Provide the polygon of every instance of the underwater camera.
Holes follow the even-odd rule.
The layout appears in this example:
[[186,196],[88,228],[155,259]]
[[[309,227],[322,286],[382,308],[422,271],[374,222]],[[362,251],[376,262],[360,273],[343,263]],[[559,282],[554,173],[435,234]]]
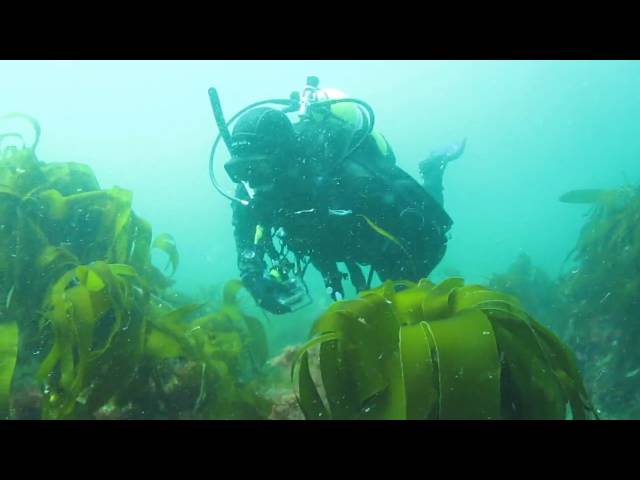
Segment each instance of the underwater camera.
[[308,289],[300,274],[290,271],[287,265],[288,262],[284,261],[274,266],[269,272],[269,276],[285,287],[284,292],[277,296],[277,302],[290,309],[290,312],[294,312],[312,304],[312,299],[308,292]]
[[302,279],[298,276],[295,276],[283,282],[289,291],[285,294],[280,295],[277,300],[280,304],[289,308],[291,312],[294,312],[310,305],[312,302],[311,296],[309,294],[306,286]]

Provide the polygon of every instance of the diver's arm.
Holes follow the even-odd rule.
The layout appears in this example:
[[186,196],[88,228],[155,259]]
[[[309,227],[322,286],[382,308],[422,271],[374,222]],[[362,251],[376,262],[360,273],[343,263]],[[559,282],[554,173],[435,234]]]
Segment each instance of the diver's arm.
[[466,137],[461,142],[455,142],[444,147],[434,150],[425,161],[430,161],[439,162],[446,165],[446,164],[459,158],[463,154],[466,147]]
[[[257,221],[250,206],[244,205],[237,202],[232,202],[232,222],[237,254],[237,263],[242,281],[249,276],[262,275],[266,267],[264,260],[264,249],[260,246],[254,243]],[[248,196],[243,186],[239,185],[236,191],[236,197],[243,199],[248,199]]]
[[423,182],[423,187],[442,207],[443,203],[443,178],[444,172],[448,163],[457,159],[463,154],[466,146],[466,138],[461,141],[436,150],[432,151],[430,155],[419,164],[419,169]]
[[[265,251],[264,241],[256,243],[256,229],[259,224],[251,207],[234,202],[232,206],[232,221],[234,229],[234,237],[238,254],[238,266],[242,282],[257,303],[263,308],[274,314],[288,313],[292,309],[279,301],[280,296],[290,294],[287,287],[266,274]],[[244,199],[249,198],[241,185],[236,192],[236,197]]]

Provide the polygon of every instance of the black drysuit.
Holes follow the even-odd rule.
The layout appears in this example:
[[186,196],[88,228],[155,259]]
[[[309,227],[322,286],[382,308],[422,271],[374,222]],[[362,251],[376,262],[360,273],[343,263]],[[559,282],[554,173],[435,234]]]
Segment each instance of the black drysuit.
[[[276,193],[265,194],[257,193],[247,206],[236,203],[232,204],[234,230],[240,274],[247,288],[258,298],[262,293],[251,287],[266,273],[265,255],[274,251],[270,234],[277,231],[289,250],[300,256],[308,256],[312,264],[322,273],[326,286],[342,294],[342,275],[336,264],[344,261],[357,291],[365,288],[364,277],[359,267],[370,265],[382,280],[418,280],[427,276],[443,257],[452,220],[440,205],[419,183],[395,164],[395,157],[388,144],[381,150],[379,137],[368,136],[360,147],[329,171],[321,166],[323,159],[313,141],[306,143],[304,131],[297,130],[300,141],[298,167],[275,184]],[[264,229],[265,234],[261,241],[255,242],[258,224]],[[249,198],[246,189],[239,184],[236,194],[242,198]]]

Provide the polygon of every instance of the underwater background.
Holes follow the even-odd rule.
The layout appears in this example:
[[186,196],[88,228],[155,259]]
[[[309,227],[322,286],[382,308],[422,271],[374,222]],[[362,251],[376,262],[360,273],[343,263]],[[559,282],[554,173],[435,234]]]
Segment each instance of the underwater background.
[[[172,234],[181,256],[174,288],[190,295],[218,296],[224,284],[238,275],[229,201],[213,190],[208,173],[209,152],[217,131],[207,95],[208,87],[217,88],[227,118],[248,104],[265,98],[287,98],[290,92],[301,89],[308,75],[318,75],[321,87],[335,87],[369,103],[376,113],[376,127],[391,143],[401,167],[418,179],[418,163],[432,150],[467,137],[467,147],[463,157],[449,165],[445,175],[445,208],[454,221],[446,255],[429,279],[438,282],[452,276],[463,277],[467,283],[498,284],[508,291],[510,279],[495,278],[517,265],[526,270],[538,269],[548,282],[533,288],[561,291],[552,284],[576,267],[567,257],[574,248],[593,205],[589,202],[563,203],[558,199],[567,192],[580,189],[612,189],[639,184],[640,178],[640,95],[640,61],[135,61],[0,61],[0,113],[23,112],[37,119],[43,131],[37,157],[44,162],[77,162],[89,165],[104,190],[116,186],[133,191],[133,209],[158,231]],[[245,296],[245,308],[264,323],[271,353],[306,341],[315,318],[331,304],[317,272],[310,268],[307,278],[315,304],[305,310],[279,317],[261,314]],[[540,321],[575,348],[581,363],[580,343],[568,325],[548,311]],[[609,407],[610,417],[640,417],[640,409],[629,410],[628,406],[640,400],[640,391],[629,386],[619,403]],[[581,354],[604,357],[620,347],[604,338]],[[529,310],[554,310],[548,297],[523,301]],[[625,359],[621,378],[634,379],[640,365]],[[600,278],[603,299],[616,278]],[[216,171],[223,184],[232,189],[219,160]],[[607,317],[602,322],[617,322],[617,318]]]

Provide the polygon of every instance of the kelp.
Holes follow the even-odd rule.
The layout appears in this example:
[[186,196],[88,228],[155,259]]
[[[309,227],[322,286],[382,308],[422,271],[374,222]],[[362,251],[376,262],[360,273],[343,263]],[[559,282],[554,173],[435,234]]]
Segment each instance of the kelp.
[[[130,418],[266,418],[272,405],[253,393],[249,382],[240,382],[241,374],[261,367],[267,355],[266,337],[258,321],[242,313],[234,295],[218,312],[193,319],[193,314],[202,306],[198,304],[186,305],[163,314],[157,307],[148,307],[146,312],[138,310],[146,302],[139,297],[145,292],[134,284],[135,271],[127,265],[112,265],[98,262],[88,267],[81,266],[67,274],[54,285],[52,296],[53,307],[44,321],[54,332],[54,345],[40,366],[38,375],[48,390],[45,418],[90,418],[105,409],[130,410]],[[239,282],[231,281],[226,288],[231,289]]]
[[609,418],[636,418],[640,415],[637,393],[640,388],[640,356],[637,347],[640,341],[640,325],[638,314],[640,310],[640,187],[628,186],[621,188],[605,190],[590,189],[570,191],[559,198],[563,202],[590,205],[586,221],[581,231],[575,247],[570,254],[571,266],[561,280],[567,300],[571,305],[570,328],[566,338],[575,350],[585,375],[585,380],[590,390],[594,392],[594,400]]
[[[578,196],[584,203],[591,203],[592,207],[588,215],[588,220],[583,227],[576,245],[570,254],[573,261],[579,264],[579,272],[574,281],[573,289],[580,289],[589,294],[598,294],[602,289],[602,280],[614,278],[616,282],[627,283],[631,290],[637,291],[637,274],[640,267],[640,188],[628,188],[608,191],[586,190],[592,194],[577,195],[580,191],[570,192],[562,196],[561,200]],[[628,292],[610,292],[614,296],[627,294]]]
[[11,385],[17,357],[18,333],[17,325],[13,322],[4,322],[0,324],[0,419],[8,418],[10,401]]
[[[78,163],[44,163],[35,156],[41,128],[31,117],[11,117],[27,119],[35,129],[34,141],[28,142],[13,130],[0,139],[0,294],[5,301],[0,302],[0,417],[16,419],[16,411],[34,416],[33,398],[40,399],[34,414],[47,419],[122,418],[252,419],[269,417],[274,403],[259,393],[263,385],[256,385],[269,354],[262,322],[246,313],[237,298],[243,285],[237,279],[225,283],[218,306],[191,300],[171,288],[180,257],[174,238],[167,234],[153,235],[152,225],[133,211],[133,194],[124,188],[102,189],[90,168]],[[587,418],[592,412],[572,354],[552,332],[531,318],[514,297],[454,278],[437,285],[430,282],[389,282],[352,300],[334,304],[315,322],[312,340],[296,352],[292,373],[300,406],[307,419],[370,419],[546,418]],[[567,196],[571,202],[592,198],[607,202],[607,215],[619,214],[621,202],[592,193]],[[164,270],[151,262],[154,249],[168,256]],[[29,386],[17,385],[14,377],[29,378]],[[21,398],[29,405],[16,405]]]
[[487,285],[492,289],[510,294],[518,298],[523,306],[535,319],[554,331],[563,339],[568,326],[570,306],[565,297],[562,284],[548,275],[543,269],[535,265],[530,256],[523,252],[519,254],[506,271],[492,275]]
[[170,403],[181,397],[191,404],[188,415],[193,418],[261,418],[266,416],[271,405],[257,396],[249,386],[253,374],[267,358],[266,337],[260,321],[243,313],[236,298],[241,285],[238,280],[226,284],[223,306],[194,319],[198,305],[180,305],[164,299],[174,281],[151,263],[153,248],[166,253],[171,276],[178,267],[179,257],[174,239],[166,233],[153,237],[151,225],[132,210],[132,192],[121,188],[101,189],[90,167],[76,163],[46,163],[39,160],[35,152],[41,132],[38,123],[29,116],[11,115],[29,121],[35,132],[33,143],[25,142],[20,134],[12,132],[5,137],[22,141],[20,146],[0,144],[0,293],[6,300],[0,306],[0,416],[11,417],[11,398],[34,398],[16,390],[13,380],[16,369],[31,373],[31,383],[41,386],[40,417],[49,419],[88,418],[178,418],[184,416],[180,405]]
[[75,164],[45,164],[39,161],[31,149],[23,149],[4,159],[0,169],[0,219],[0,290],[7,294],[11,290],[13,303],[7,302],[6,313],[22,324],[25,340],[36,330],[33,322],[45,300],[43,296],[50,284],[69,268],[100,260],[114,264],[132,264],[146,281],[146,287],[152,290],[162,289],[171,284],[150,262],[149,247],[151,231],[148,223],[136,216],[131,210],[132,194],[121,188],[97,190],[98,182],[86,166],[79,167]]
[[152,247],[157,248],[163,251],[167,254],[168,258],[168,262],[165,268],[165,271],[170,265],[172,270],[171,274],[173,275],[178,267],[179,261],[179,255],[176,246],[175,241],[171,235],[165,233],[156,237],[153,242]]
[[[224,304],[218,311],[187,321],[188,316],[199,309],[202,305],[192,304],[173,311],[162,317],[152,320],[145,353],[150,361],[185,359],[198,365],[199,376],[193,376],[186,382],[197,388],[198,394],[191,396],[189,418],[220,418],[227,419],[250,418],[266,418],[271,408],[271,403],[255,395],[250,381],[242,381],[243,374],[248,379],[263,366],[268,356],[267,339],[263,328],[258,320],[243,313],[236,300],[237,291],[243,286],[236,280],[225,284]],[[160,391],[165,398],[170,394],[166,391]]]
[[94,412],[129,383],[144,349],[145,321],[140,305],[145,305],[144,290],[134,287],[129,279],[137,275],[133,268],[127,265],[96,262],[87,266],[79,266],[63,275],[50,289],[40,331],[46,335],[48,326],[52,330],[53,343],[52,348],[42,362],[38,371],[38,379],[43,382],[48,393],[43,410],[46,418],[67,418],[78,415],[82,417]]
[[[593,411],[571,352],[551,331],[534,320],[522,309],[516,298],[478,285],[465,285],[461,278],[450,278],[437,285],[425,279],[417,283],[388,281],[380,287],[360,294],[356,300],[337,302],[313,325],[312,338],[299,352],[291,371],[301,407],[307,419],[541,419],[588,418]],[[314,351],[317,356],[316,365],[312,363]]]

